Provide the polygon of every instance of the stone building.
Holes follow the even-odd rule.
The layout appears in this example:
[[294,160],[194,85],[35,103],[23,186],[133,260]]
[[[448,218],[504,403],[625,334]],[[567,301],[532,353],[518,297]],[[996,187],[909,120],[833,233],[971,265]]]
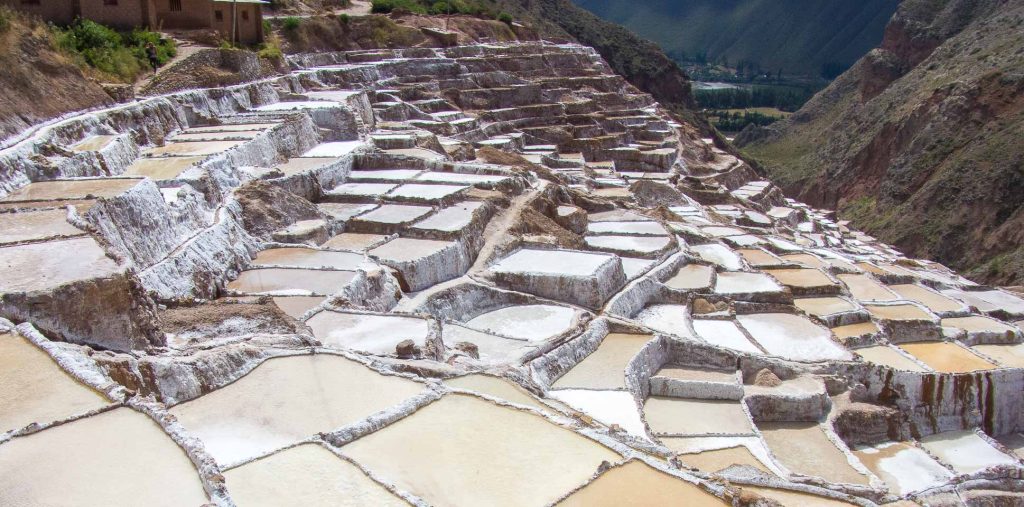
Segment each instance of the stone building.
[[263,41],[262,6],[268,2],[261,0],[0,0],[2,4],[37,15],[46,20],[59,24],[67,24],[79,17],[92,20],[107,25],[124,28],[142,26],[157,29],[185,30],[190,29],[216,29],[225,40],[235,40],[242,43],[254,43]]

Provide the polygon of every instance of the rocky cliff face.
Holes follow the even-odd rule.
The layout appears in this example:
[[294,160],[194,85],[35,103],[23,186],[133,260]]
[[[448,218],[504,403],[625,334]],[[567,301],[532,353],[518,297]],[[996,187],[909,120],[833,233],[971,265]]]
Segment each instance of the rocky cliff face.
[[788,194],[816,205],[837,208],[842,218],[908,251],[966,270],[980,282],[1018,285],[1024,278],[1024,167],[1024,142],[1024,2],[1017,0],[960,1],[908,1],[904,3],[888,25],[884,42],[787,121],[760,132],[747,132],[736,140],[749,154],[759,159]]

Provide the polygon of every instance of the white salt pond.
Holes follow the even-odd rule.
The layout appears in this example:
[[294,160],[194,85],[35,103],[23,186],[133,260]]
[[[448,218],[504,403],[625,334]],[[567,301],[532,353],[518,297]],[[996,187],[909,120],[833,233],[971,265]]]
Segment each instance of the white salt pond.
[[478,347],[479,361],[488,364],[498,364],[514,362],[528,352],[535,350],[535,347],[524,341],[510,339],[452,324],[444,324],[442,334],[444,343],[450,348],[460,342],[472,343]]
[[559,427],[532,413],[500,406],[473,396],[455,394],[443,397],[401,420],[343,447],[341,452],[385,480],[433,505],[468,506],[516,506],[549,504],[591,477],[603,461],[615,462],[622,458],[610,450],[567,429]]
[[327,192],[327,196],[334,196],[344,198],[358,198],[367,199],[380,197],[396,187],[398,185],[387,183],[345,183],[339,185]]
[[437,201],[454,196],[468,189],[470,187],[459,185],[427,184],[403,184],[388,193],[389,198],[430,201]]
[[722,267],[728,270],[737,271],[743,269],[743,263],[740,257],[734,251],[723,245],[715,243],[691,246],[690,249],[704,260]]
[[1012,466],[1016,464],[1015,459],[999,451],[974,431],[970,430],[939,433],[920,439],[921,445],[940,460],[949,465],[959,474],[970,474],[992,466],[1005,465]]
[[330,354],[283,357],[267,360],[249,373],[236,381],[194,400],[172,407],[170,411],[192,435],[203,441],[207,450],[223,467],[302,440],[321,432],[331,431],[359,421],[373,414],[398,404],[422,392],[424,385],[403,378],[382,375],[356,362]]
[[852,355],[832,340],[830,331],[801,316],[781,313],[768,313],[737,316],[737,320],[747,331],[769,354],[797,361],[851,360]]
[[420,347],[424,346],[429,330],[427,321],[421,318],[392,315],[379,315],[330,311],[321,311],[305,321],[316,337],[324,346],[361,351],[376,354],[394,354],[396,345],[403,340],[410,339]]
[[658,222],[648,221],[607,221],[605,222],[590,222],[587,226],[587,232],[594,235],[604,234],[637,235],[663,236],[669,233]]
[[73,239],[0,247],[0,266],[4,267],[4,276],[0,277],[0,293],[40,290],[59,286],[80,280],[113,276],[122,271],[91,236]]
[[373,210],[362,214],[355,218],[354,221],[363,222],[370,222],[386,224],[399,224],[410,223],[420,219],[426,216],[432,212],[434,208],[427,206],[385,204]]
[[921,491],[942,484],[953,478],[953,474],[922,450],[910,444],[901,442],[886,442],[870,446],[862,447],[853,451],[854,455],[871,471],[886,482],[892,492],[898,496]]
[[670,304],[655,304],[645,308],[632,319],[650,328],[660,332],[686,338],[695,338],[688,325],[689,313],[686,305]]
[[399,181],[410,179],[422,172],[421,170],[411,169],[385,169],[381,170],[359,170],[351,172],[348,179],[355,182],[367,180],[376,180]]
[[246,294],[287,296],[288,295],[330,295],[340,290],[354,278],[356,272],[350,271],[323,270],[288,268],[261,268],[248,270],[241,273],[237,279],[227,284],[228,290]]
[[761,355],[763,351],[753,344],[739,328],[735,322],[731,320],[702,320],[698,319],[693,321],[693,327],[699,337],[708,343],[719,346],[742,352]]
[[955,298],[975,307],[982,312],[987,312],[1001,310],[1013,315],[1024,315],[1024,300],[1019,297],[1011,295],[1005,292],[996,290],[978,291],[965,291],[954,289],[942,290],[943,294]]
[[773,462],[763,441],[757,436],[710,437],[702,436],[700,437],[659,437],[661,443],[679,455],[680,461],[707,473],[714,473],[735,465],[751,466],[769,474],[784,475]]
[[540,304],[536,305],[520,305],[507,307],[495,310],[479,315],[465,323],[467,327],[512,338],[516,338],[532,341],[542,341],[568,331],[573,325],[577,314],[576,310],[569,307]]
[[679,271],[669,279],[664,282],[666,286],[673,289],[686,291],[704,289],[710,287],[715,272],[712,267],[698,264],[689,264],[679,269]]
[[585,237],[585,242],[592,248],[600,250],[606,250],[626,252],[635,252],[641,254],[651,254],[662,250],[668,247],[671,243],[671,239],[666,236],[636,236],[604,235],[602,236],[589,236]]
[[722,272],[717,275],[714,291],[719,294],[731,295],[773,292],[780,292],[784,289],[768,275],[761,273],[731,272]]
[[356,507],[363,506],[402,507],[408,504],[368,477],[357,467],[317,444],[303,444],[224,472],[226,483],[233,500],[240,506],[258,506],[297,505],[313,507]]
[[548,391],[548,396],[592,417],[607,426],[617,425],[630,435],[650,441],[633,395],[628,391],[605,391],[586,389],[560,389]]
[[253,265],[261,266],[305,267],[314,268],[325,268],[337,270],[355,270],[366,261],[363,255],[353,253],[318,250],[310,248],[294,247],[287,248],[272,248],[260,251],[253,261]]
[[17,335],[0,333],[0,404],[0,433],[23,428],[32,423],[46,424],[102,408],[110,403],[102,394],[81,383],[66,373],[50,356],[23,337]]
[[178,507],[205,505],[208,500],[195,468],[183,450],[150,418],[129,408],[118,408],[113,410],[10,440],[0,447],[0,504],[9,506],[122,505],[129,499],[135,505]]
[[427,230],[433,230],[445,232],[454,232],[459,231],[470,225],[473,219],[474,213],[483,206],[483,202],[464,202],[439,210],[433,215],[418,222],[412,226],[414,229]]
[[614,258],[610,255],[558,250],[540,250],[522,249],[508,256],[491,266],[491,271],[506,273],[529,273],[555,275],[563,274],[581,276],[594,275],[603,266]]
[[553,383],[552,388],[557,389],[577,388],[596,389],[625,389],[625,368],[648,342],[653,338],[649,335],[641,335],[613,333],[605,337],[596,351],[589,355]]
[[632,460],[623,465],[612,468],[602,473],[599,477],[557,504],[557,507],[615,507],[631,505],[649,507],[664,507],[684,505],[688,507],[719,507],[727,505],[724,501],[707,492],[698,486],[658,470],[638,460]]

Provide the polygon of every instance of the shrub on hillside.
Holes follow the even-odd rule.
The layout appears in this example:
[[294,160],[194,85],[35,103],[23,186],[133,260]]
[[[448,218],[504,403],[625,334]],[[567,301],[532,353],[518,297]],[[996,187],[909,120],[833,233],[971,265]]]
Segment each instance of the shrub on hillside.
[[282,24],[282,28],[287,31],[292,32],[296,31],[300,27],[301,23],[301,19],[293,16],[289,16],[283,20]]
[[427,10],[422,4],[415,0],[373,0],[371,8],[371,12],[376,13],[390,13],[394,11],[405,11],[417,14],[427,14]]
[[121,33],[93,21],[80,19],[67,28],[54,27],[53,31],[58,47],[81,65],[87,65],[111,77],[126,82],[134,81],[139,75],[148,70],[149,63],[145,48],[147,43],[152,43],[156,46],[158,63],[164,64],[176,55],[176,49],[173,41],[164,39],[157,33],[139,29]]

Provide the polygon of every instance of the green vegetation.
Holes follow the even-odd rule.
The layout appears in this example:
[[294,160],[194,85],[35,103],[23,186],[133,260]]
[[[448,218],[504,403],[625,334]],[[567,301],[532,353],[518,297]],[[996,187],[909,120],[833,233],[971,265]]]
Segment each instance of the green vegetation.
[[[511,23],[511,15],[497,12],[488,4],[479,0],[373,0],[371,11],[375,13],[390,13],[396,11],[403,11],[416,14],[428,14],[432,15],[451,14],[473,15],[493,19],[498,19],[507,23]],[[502,19],[500,14],[506,14],[509,20]]]
[[162,65],[175,56],[176,48],[173,40],[162,39],[159,33],[138,29],[126,32],[119,32],[93,21],[80,19],[67,28],[52,27],[57,45],[60,49],[81,66],[87,66],[121,82],[132,82],[140,75],[150,70],[145,46],[151,42],[156,48],[158,62]]
[[294,32],[300,27],[302,22],[300,17],[290,16],[283,19],[282,28],[289,32]]
[[729,109],[767,107],[789,112],[794,112],[810,99],[817,90],[811,87],[775,86],[756,85],[748,87],[743,87],[701,90],[695,90],[694,94],[698,104],[702,107],[710,109]]
[[10,19],[12,14],[7,7],[0,7],[0,33],[4,32],[9,28],[10,24]]

